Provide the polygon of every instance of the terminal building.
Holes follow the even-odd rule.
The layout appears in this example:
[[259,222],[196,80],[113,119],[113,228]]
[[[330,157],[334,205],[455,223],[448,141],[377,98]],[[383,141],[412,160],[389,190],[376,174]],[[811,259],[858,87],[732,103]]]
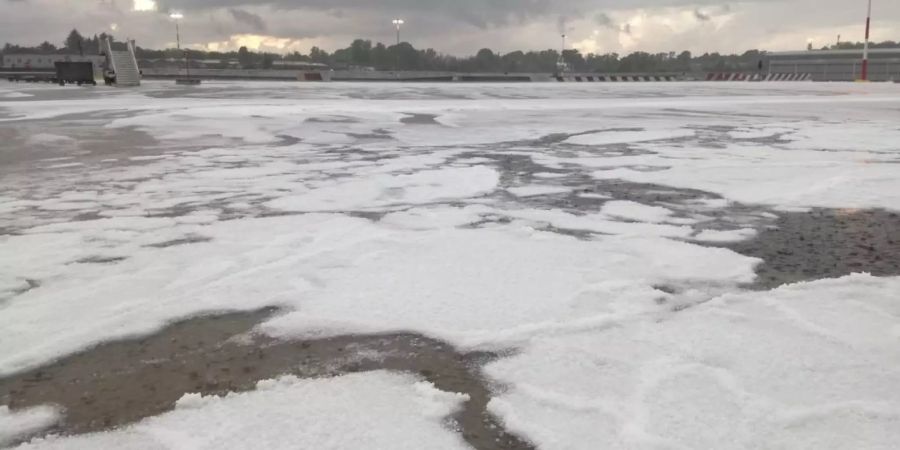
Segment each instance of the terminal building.
[[48,54],[3,54],[2,59],[2,68],[7,69],[30,70],[55,70],[55,62],[93,62],[96,68],[102,66],[105,60],[105,56],[92,55]]
[[[815,50],[767,53],[770,74],[808,74],[810,79],[814,81],[853,81],[861,78],[863,49],[854,49],[850,50]],[[869,49],[869,81],[900,81],[900,48],[886,49]]]

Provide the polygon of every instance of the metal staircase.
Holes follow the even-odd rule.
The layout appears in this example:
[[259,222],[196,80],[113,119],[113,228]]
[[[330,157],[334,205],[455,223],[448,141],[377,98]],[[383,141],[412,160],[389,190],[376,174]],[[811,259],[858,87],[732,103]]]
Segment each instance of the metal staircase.
[[108,67],[115,75],[115,85],[120,87],[135,86],[140,86],[141,74],[135,57],[134,44],[133,40],[127,40],[127,50],[113,50],[111,39],[107,38],[105,42],[105,49],[107,57]]

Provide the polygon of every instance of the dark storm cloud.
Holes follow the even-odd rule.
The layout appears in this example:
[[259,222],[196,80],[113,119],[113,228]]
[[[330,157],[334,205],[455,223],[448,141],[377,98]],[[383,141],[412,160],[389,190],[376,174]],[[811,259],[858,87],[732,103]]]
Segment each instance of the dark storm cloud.
[[264,32],[267,28],[265,21],[260,16],[238,8],[229,8],[229,12],[236,22],[250,27],[253,32]]
[[[695,5],[708,5],[714,8],[720,0],[156,0],[162,12],[173,10],[212,10],[224,8],[241,8],[246,11],[263,8],[286,11],[314,11],[337,15],[346,14],[356,17],[362,22],[369,21],[380,23],[394,17],[413,19],[417,23],[426,23],[439,26],[443,30],[452,30],[460,24],[483,29],[521,24],[533,20],[552,20],[557,17],[569,24],[592,14],[598,10],[607,10],[650,7]],[[569,32],[561,23],[557,23],[558,32]],[[698,17],[705,14],[697,9]],[[600,23],[601,28],[611,26]]]
[[594,17],[594,21],[598,26],[603,27],[609,27],[614,25],[614,21],[608,14],[604,13],[597,13]]
[[264,0],[260,1],[238,0],[158,0],[160,10],[181,9],[185,10],[200,9],[212,9],[224,7],[252,7],[267,6],[288,10],[300,10],[339,11],[343,9],[379,15],[409,15],[434,14],[468,23],[483,28],[487,26],[519,22],[530,17],[556,12],[558,4],[580,4],[589,2],[578,0],[571,2],[554,2],[550,0],[493,0],[489,1],[477,0],[384,0],[378,1],[356,0]]
[[709,21],[712,17],[712,16],[706,13],[705,13],[698,8],[694,10],[694,16],[700,21]]
[[731,8],[729,4],[722,4],[702,9],[698,7],[694,9],[694,16],[698,21],[705,22],[709,21],[715,17],[721,15],[727,14],[731,12]]

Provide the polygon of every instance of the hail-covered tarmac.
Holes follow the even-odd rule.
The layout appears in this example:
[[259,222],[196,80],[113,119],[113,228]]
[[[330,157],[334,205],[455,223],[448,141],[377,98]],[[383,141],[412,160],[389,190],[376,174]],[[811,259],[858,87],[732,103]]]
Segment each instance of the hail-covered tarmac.
[[180,448],[455,449],[894,448],[900,436],[900,89],[888,84],[673,83],[621,85],[535,84],[396,84],[208,83],[197,88],[147,81],[138,89],[85,88],[0,84],[0,446],[30,448]]

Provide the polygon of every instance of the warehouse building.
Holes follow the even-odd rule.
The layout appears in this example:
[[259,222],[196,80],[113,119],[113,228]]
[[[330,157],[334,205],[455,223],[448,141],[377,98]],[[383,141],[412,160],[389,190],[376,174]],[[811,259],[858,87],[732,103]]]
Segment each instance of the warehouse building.
[[[768,53],[769,72],[773,74],[809,74],[810,79],[817,81],[853,81],[861,78],[863,49],[853,50],[817,50]],[[892,49],[869,49],[869,80],[874,81],[900,81],[900,48]]]

